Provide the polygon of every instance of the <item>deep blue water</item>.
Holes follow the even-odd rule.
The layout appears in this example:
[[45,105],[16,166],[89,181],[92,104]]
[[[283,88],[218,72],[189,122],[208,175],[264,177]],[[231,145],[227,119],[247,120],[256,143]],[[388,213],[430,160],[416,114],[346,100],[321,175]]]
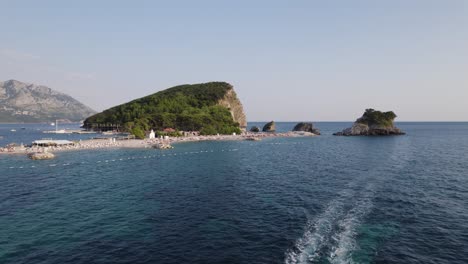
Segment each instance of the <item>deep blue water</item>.
[[[49,161],[32,161],[23,156],[0,156],[0,263],[340,263],[468,263],[468,123],[401,123],[397,125],[409,134],[395,137],[335,137],[330,134],[346,127],[350,123],[316,123],[323,133],[321,137],[268,139],[258,142],[205,142],[177,144],[174,150],[131,149],[70,152],[58,153],[57,159]],[[295,124],[281,123],[278,130],[290,130]],[[6,134],[6,143],[17,141],[14,134]],[[2,125],[0,131],[9,131],[14,125]]]

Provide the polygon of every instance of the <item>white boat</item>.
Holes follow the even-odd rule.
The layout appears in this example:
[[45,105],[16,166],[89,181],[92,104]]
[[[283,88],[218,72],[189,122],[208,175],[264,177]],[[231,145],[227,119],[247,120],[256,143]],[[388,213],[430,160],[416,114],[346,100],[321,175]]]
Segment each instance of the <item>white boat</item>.
[[9,130],[12,132],[16,132],[16,130],[14,129]]

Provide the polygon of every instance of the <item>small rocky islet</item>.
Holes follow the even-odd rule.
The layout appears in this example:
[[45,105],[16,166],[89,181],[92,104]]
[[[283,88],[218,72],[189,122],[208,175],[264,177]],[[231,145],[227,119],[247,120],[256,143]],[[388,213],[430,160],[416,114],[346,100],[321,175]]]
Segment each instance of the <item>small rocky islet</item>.
[[28,156],[30,159],[35,160],[48,160],[56,158],[54,157],[56,156],[52,153],[48,152],[35,152],[33,153],[29,153]]
[[298,132],[307,132],[312,133],[316,135],[320,135],[320,131],[318,129],[314,128],[313,123],[309,122],[299,122],[293,129],[293,131]]
[[275,132],[276,130],[276,125],[274,121],[271,121],[264,125],[264,126],[262,130],[264,132]]
[[260,132],[260,128],[256,126],[252,126],[254,127],[251,127],[250,132],[252,132],[256,133]]
[[394,125],[394,120],[397,116],[393,111],[383,112],[372,109],[366,109],[363,115],[355,121],[352,127],[344,129],[343,131],[334,133],[333,135],[338,136],[377,136],[400,135],[404,135],[406,134]]

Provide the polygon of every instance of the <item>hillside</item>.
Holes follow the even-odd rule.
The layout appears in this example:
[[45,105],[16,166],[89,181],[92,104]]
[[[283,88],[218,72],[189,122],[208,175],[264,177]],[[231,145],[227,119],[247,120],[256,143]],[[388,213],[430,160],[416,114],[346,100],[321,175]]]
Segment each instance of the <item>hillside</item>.
[[38,122],[48,122],[57,119],[64,119],[72,121],[80,121],[96,112],[68,95],[55,91],[45,86],[25,83],[14,80],[8,80],[10,81],[0,82],[0,123],[4,123],[23,122],[27,123]]
[[176,86],[130,102],[114,107],[92,116],[85,120],[84,125],[86,129],[101,130],[105,130],[116,129],[131,132],[141,137],[142,133],[151,129],[158,130],[162,130],[166,128],[171,128],[183,131],[199,131],[203,134],[230,134],[234,132],[240,132],[240,128],[245,128],[247,124],[242,105],[233,89],[232,85],[224,82],[211,82],[202,84],[184,85]]

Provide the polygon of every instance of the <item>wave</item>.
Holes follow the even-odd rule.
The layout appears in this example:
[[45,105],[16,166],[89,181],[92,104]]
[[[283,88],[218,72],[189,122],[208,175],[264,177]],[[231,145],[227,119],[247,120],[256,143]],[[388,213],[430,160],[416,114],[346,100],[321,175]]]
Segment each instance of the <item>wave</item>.
[[293,248],[286,253],[286,257],[285,264],[303,264],[312,262],[320,257],[319,253],[322,248],[328,244],[335,224],[342,214],[344,210],[346,200],[352,197],[354,193],[353,189],[344,190],[339,197],[331,202],[323,213],[316,218],[308,221],[305,228],[304,234],[296,242]]
[[[365,216],[369,213],[373,206],[372,201],[375,193],[373,184],[368,184],[361,192],[365,194],[360,197],[356,197],[356,193],[351,188],[345,190],[335,199],[328,205],[324,212],[317,217],[308,221],[305,228],[304,234],[298,239],[293,247],[286,252],[285,264],[299,264],[316,263],[325,255],[330,263],[353,263],[352,258],[352,254],[357,247],[357,243],[355,239],[357,233],[357,229],[361,224]],[[347,210],[347,205],[351,201],[352,205],[351,209]],[[329,251],[326,255],[323,251]]]
[[352,259],[352,254],[358,247],[356,239],[357,232],[357,228],[362,224],[363,219],[371,210],[373,206],[372,199],[373,196],[370,196],[358,201],[355,206],[348,213],[345,218],[339,221],[338,224],[341,231],[333,235],[333,239],[335,246],[332,247],[328,260],[334,264],[350,263],[354,263]]

